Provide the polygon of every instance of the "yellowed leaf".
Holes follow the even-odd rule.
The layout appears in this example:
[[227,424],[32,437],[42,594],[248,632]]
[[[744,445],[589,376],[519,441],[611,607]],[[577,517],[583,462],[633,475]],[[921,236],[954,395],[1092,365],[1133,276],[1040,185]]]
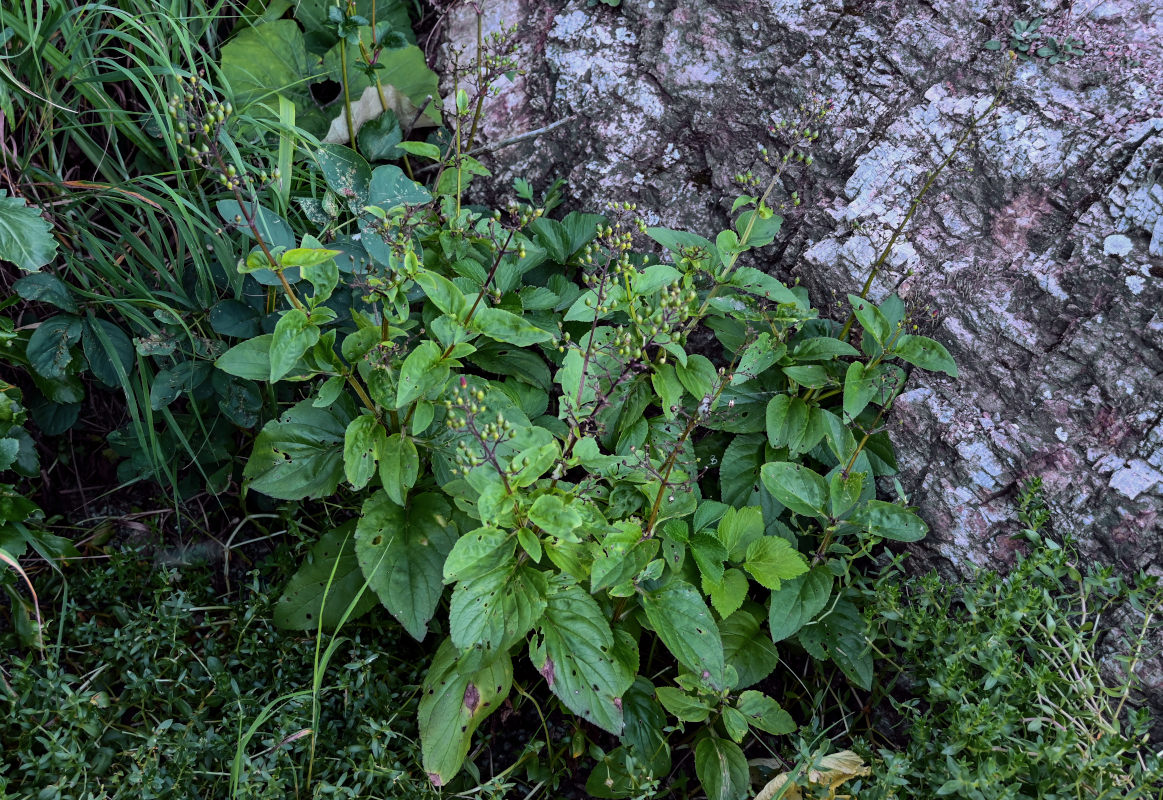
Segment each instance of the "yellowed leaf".
[[[841,751],[821,758],[817,765],[808,770],[808,781],[811,785],[827,788],[829,792],[829,797],[836,798],[836,789],[849,780],[870,774],[870,769],[857,754],[851,751]],[[793,773],[785,772],[775,777],[756,795],[755,800],[773,800],[780,795],[780,791],[787,787],[780,800],[802,800],[802,792],[800,786],[790,780]]]

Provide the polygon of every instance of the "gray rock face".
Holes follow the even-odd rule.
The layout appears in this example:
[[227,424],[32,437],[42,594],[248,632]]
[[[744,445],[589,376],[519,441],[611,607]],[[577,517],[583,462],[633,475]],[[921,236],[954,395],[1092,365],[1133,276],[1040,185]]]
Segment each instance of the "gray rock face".
[[[917,373],[895,408],[894,431],[905,486],[933,531],[917,554],[926,562],[963,571],[974,565],[1004,566],[1012,557],[1015,489],[1026,477],[1041,476],[1057,530],[1076,536],[1086,558],[1163,575],[1163,84],[1163,6],[1155,0],[1106,0],[1100,3],[1034,2],[1046,21],[1040,33],[1083,40],[1085,54],[1065,63],[1020,60],[1005,76],[1006,53],[983,49],[985,40],[1002,38],[1026,6],[982,0],[735,0],[627,0],[617,10],[576,0],[498,0],[489,6],[489,21],[520,22],[524,75],[487,107],[484,134],[496,141],[576,113],[575,121],[534,142],[512,147],[490,163],[504,177],[524,176],[539,186],[564,175],[576,206],[595,209],[606,200],[638,202],[650,222],[712,235],[727,224],[735,173],[755,167],[757,144],[780,150],[766,128],[814,97],[834,103],[810,170],[791,173],[784,190],[798,192],[804,203],[785,213],[784,234],[755,263],[786,279],[801,279],[821,308],[861,286],[871,261],[934,168],[1001,83],[1003,101],[934,185],[872,289],[874,300],[897,287],[924,330],[947,345],[962,369],[957,381]],[[453,41],[470,41],[476,22],[467,11],[448,26]]]

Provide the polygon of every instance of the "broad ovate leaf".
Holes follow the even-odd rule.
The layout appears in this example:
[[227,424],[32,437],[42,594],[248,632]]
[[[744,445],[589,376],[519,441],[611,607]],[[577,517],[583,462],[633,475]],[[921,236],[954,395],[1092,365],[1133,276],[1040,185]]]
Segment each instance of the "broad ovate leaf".
[[675,580],[659,588],[642,594],[641,601],[648,620],[662,641],[679,662],[697,675],[710,686],[717,689],[725,688],[726,679],[723,647],[718,628],[698,589],[683,581]]
[[285,500],[313,499],[329,496],[334,493],[344,475],[343,455],[345,431],[354,414],[351,402],[344,394],[329,408],[315,408],[310,400],[304,400],[286,411],[276,420],[267,423],[256,438],[254,448],[244,470],[250,488],[272,497]]
[[375,596],[369,591],[364,591],[365,579],[356,560],[354,522],[324,534],[312,549],[305,562],[288,582],[274,608],[273,617],[276,625],[282,628],[296,630],[313,630],[321,625],[326,630],[334,630],[343,620],[353,600],[360,595],[348,620],[352,619],[375,607]]
[[51,232],[50,226],[37,209],[28,206],[23,198],[8,196],[7,190],[0,190],[0,261],[7,261],[28,272],[36,272],[55,258],[57,243]]
[[407,507],[399,505],[384,491],[373,494],[365,503],[356,530],[356,552],[360,566],[370,586],[382,603],[415,639],[423,641],[429,621],[434,615],[443,591],[443,568],[445,560],[457,540],[456,528],[448,502],[440,494],[426,493],[413,497]]
[[588,721],[615,735],[621,735],[623,727],[623,695],[634,681],[634,674],[613,654],[614,638],[605,615],[597,603],[584,589],[560,576],[551,583],[545,613],[538,626],[538,634],[530,643],[530,658],[554,694],[572,711]]
[[457,650],[450,640],[445,640],[436,653],[423,684],[418,716],[423,767],[433,785],[439,787],[446,785],[459,771],[469,750],[473,734],[482,721],[499,707],[509,693],[512,683],[512,663],[507,653],[500,653],[491,661],[475,670],[464,672],[459,671]]

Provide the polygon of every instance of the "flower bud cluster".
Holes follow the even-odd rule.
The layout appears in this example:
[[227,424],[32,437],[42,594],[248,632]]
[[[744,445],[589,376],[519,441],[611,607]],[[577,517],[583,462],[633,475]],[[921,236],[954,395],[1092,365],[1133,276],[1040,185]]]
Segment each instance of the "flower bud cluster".
[[204,79],[204,70],[189,77],[177,75],[178,90],[167,101],[167,113],[174,122],[175,141],[198,166],[217,174],[217,180],[223,187],[233,190],[252,185],[257,181],[261,186],[281,178],[279,170],[252,172],[246,168],[224,163],[218,144],[218,139],[227,121],[234,113],[232,103],[220,101]]
[[496,450],[499,444],[517,435],[512,425],[499,411],[494,417],[490,414],[485,403],[486,393],[483,389],[470,389],[462,377],[460,386],[444,403],[447,414],[445,425],[452,431],[466,431],[474,441],[466,441],[463,437],[456,443],[454,472],[463,475],[484,463],[490,463],[504,474],[496,458]]

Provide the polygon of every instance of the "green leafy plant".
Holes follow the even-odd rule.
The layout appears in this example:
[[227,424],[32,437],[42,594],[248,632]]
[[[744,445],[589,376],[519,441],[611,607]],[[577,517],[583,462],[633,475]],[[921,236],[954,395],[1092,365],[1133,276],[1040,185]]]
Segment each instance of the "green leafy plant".
[[859,793],[860,798],[939,796],[991,800],[1003,798],[1149,798],[1163,792],[1163,754],[1153,752],[1147,740],[1152,722],[1149,711],[1130,702],[1142,678],[1136,671],[1163,607],[1163,593],[1156,578],[1142,574],[1128,580],[1109,568],[1083,567],[1068,543],[1059,544],[1041,528],[1049,521],[1036,479],[1024,487],[1020,498],[1024,540],[1029,549],[1006,576],[987,571],[954,588],[935,574],[905,579],[895,567],[883,573],[872,592],[876,620],[896,648],[890,655],[902,690],[893,704],[905,731],[905,745],[898,750],[884,749],[871,784]]
[[[1041,37],[1037,34],[1045,19],[1037,17],[1031,20],[1014,19],[1008,38],[1008,49],[1016,54],[1021,60],[1027,60],[1032,56],[1045,59],[1051,64],[1057,64],[1061,62],[1068,62],[1073,58],[1084,54],[1083,42],[1069,35],[1060,40],[1052,36]],[[999,39],[988,40],[984,45],[987,50],[1002,50],[1003,42]]]
[[[756,686],[779,666],[775,642],[792,641],[867,689],[873,670],[852,583],[852,565],[886,539],[914,542],[926,528],[906,505],[876,500],[874,479],[896,469],[882,421],[913,366],[957,375],[953,360],[939,342],[908,332],[904,304],[894,295],[878,305],[852,294],[846,323],[821,320],[805,294],[740,261],[745,252],[774,242],[783,221],[767,201],[787,165],[804,161],[822,110],[788,129],[783,159],[762,155],[773,176],[764,193],[737,198],[734,225],[710,240],[688,232],[646,227],[626,204],[603,216],[573,213],[556,222],[529,205],[491,213],[461,203],[463,186],[488,170],[464,152],[474,117],[472,98],[461,89],[445,144],[400,141],[397,148],[434,164],[431,191],[391,163],[374,166],[348,147],[322,144],[311,156],[339,209],[323,229],[301,236],[248,192],[243,164],[232,170],[221,161],[224,128],[193,148],[240,197],[223,215],[254,244],[238,268],[282,289],[283,301],[273,332],[238,343],[217,360],[218,369],[241,379],[303,386],[296,402],[260,431],[244,473],[251,489],[288,502],[327,499],[360,510],[353,545],[325,537],[279,601],[277,619],[286,627],[312,629],[349,607],[366,582],[382,605],[418,640],[435,627],[445,635],[428,670],[418,713],[425,769],[436,786],[446,785],[460,772],[476,728],[515,691],[528,696],[514,671],[524,657],[584,738],[589,724],[621,740],[617,748],[591,750],[599,762],[586,787],[596,796],[626,797],[670,771],[674,747],[691,747],[702,788],[715,799],[745,797],[750,781],[741,745],[752,731],[776,736],[795,730],[791,716]],[[670,260],[635,250],[642,236],[662,246]],[[339,304],[335,292],[346,279],[360,288]],[[678,740],[664,732],[671,723],[691,730]],[[317,587],[323,573],[330,575],[326,604]],[[341,276],[344,261],[365,266]]]

